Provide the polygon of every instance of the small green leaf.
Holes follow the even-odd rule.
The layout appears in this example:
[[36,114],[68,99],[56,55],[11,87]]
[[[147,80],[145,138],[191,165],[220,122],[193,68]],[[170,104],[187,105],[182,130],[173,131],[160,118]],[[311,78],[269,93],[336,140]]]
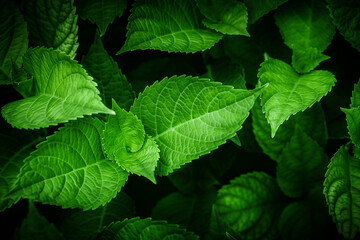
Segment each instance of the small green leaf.
[[354,88],[352,92],[350,108],[355,108],[360,107],[360,80],[358,83],[354,85]]
[[262,109],[266,116],[267,120],[271,126],[271,136],[274,137],[276,132],[280,126],[285,121],[291,116],[310,107],[328,93],[334,85],[336,81],[334,75],[327,71],[318,70],[302,75],[298,75],[291,66],[277,59],[270,58],[262,63],[258,73],[259,81],[261,85],[268,83],[270,85],[262,92],[261,101]]
[[351,144],[346,145],[341,147],[331,160],[331,162],[328,167],[328,171],[326,172],[324,184],[324,192],[329,209],[329,212],[337,226],[338,232],[342,234],[347,239],[353,239],[358,232],[360,232],[360,187],[360,159],[350,155],[349,151],[350,151]]
[[244,0],[246,6],[247,6],[249,17],[249,23],[252,24],[254,23],[263,16],[271,11],[276,9],[281,5],[286,2],[288,1],[286,0]]
[[44,48],[36,48],[28,50],[24,57],[24,69],[33,76],[35,93],[34,96],[9,103],[2,108],[2,115],[13,127],[31,129],[46,127],[71,120],[88,115],[99,113],[115,114],[113,111],[105,107],[98,95],[99,93],[96,87],[96,84],[83,68],[68,56],[58,51]]
[[154,140],[149,136],[145,134],[144,127],[141,122],[133,113],[125,111],[118,106],[113,99],[113,109],[117,115],[113,116],[110,116],[105,126],[103,142],[104,151],[108,154],[109,159],[116,161],[118,165],[125,170],[138,175],[144,176],[154,183],[156,183],[154,173],[159,157],[159,150]]
[[193,53],[199,51],[203,51],[210,48],[223,37],[222,35],[206,28],[202,26],[200,13],[197,8],[195,1],[181,0],[137,0],[132,9],[132,13],[129,18],[127,39],[124,45],[117,54],[140,49],[152,49],[171,52],[178,52]]
[[234,136],[248,116],[255,100],[262,90],[261,88],[250,90],[234,89],[230,86],[224,86],[217,82],[210,82],[209,79],[204,79],[196,77],[187,77],[183,75],[178,77],[164,78],[162,81],[154,83],[151,87],[147,87],[145,90],[134,103],[131,110],[141,120],[145,127],[145,132],[154,138],[159,146],[160,152],[160,160],[157,167],[157,174],[162,175],[167,175],[180,166],[210,152],[226,142],[226,140]]
[[233,0],[196,0],[198,6],[202,14],[207,18],[203,20],[204,25],[208,27],[224,34],[235,35],[239,35],[250,36],[246,29],[247,25],[247,9],[244,3]]
[[12,84],[15,90],[16,90],[25,98],[33,96],[35,93],[33,78],[33,77],[28,74],[24,69],[19,67],[14,63],[12,65]]

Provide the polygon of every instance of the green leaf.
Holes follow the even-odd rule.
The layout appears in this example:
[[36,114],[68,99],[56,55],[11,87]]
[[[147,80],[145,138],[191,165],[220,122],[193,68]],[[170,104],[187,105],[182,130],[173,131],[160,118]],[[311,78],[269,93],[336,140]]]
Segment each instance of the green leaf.
[[268,83],[270,85],[262,92],[261,101],[262,109],[266,116],[267,120],[271,126],[271,136],[274,137],[276,132],[280,126],[285,121],[291,116],[310,107],[328,93],[334,85],[336,81],[334,75],[327,71],[318,70],[302,75],[298,75],[291,66],[277,59],[269,58],[262,63],[258,73],[259,81],[261,85]]
[[145,134],[144,127],[141,122],[133,113],[125,111],[118,106],[113,99],[113,109],[117,115],[113,116],[110,116],[107,123],[105,125],[103,144],[104,149],[110,159],[115,160],[120,167],[127,171],[147,178],[154,183],[156,183],[154,173],[159,157],[159,149],[155,141],[149,136]]
[[78,47],[79,43],[77,42],[78,38],[77,33],[78,31],[76,9],[73,4],[73,0],[55,0],[50,2],[46,0],[26,0],[24,6],[24,11],[25,19],[28,24],[30,39],[30,44],[33,46],[43,46],[60,50],[68,55],[73,59],[76,55],[76,51]]
[[244,174],[233,180],[228,185],[224,185],[219,191],[215,205],[216,211],[219,215],[220,219],[238,236],[242,239],[276,239],[278,234],[277,229],[277,223],[283,208],[283,197],[274,177],[262,172],[253,172],[251,173]]
[[101,141],[101,137],[104,127],[100,120],[91,118],[85,118],[67,124],[54,134],[48,137],[46,141],[38,145],[36,150],[25,161],[25,163],[21,170],[15,193],[20,192],[23,198],[27,198],[36,201],[40,201],[46,204],[58,205],[64,208],[80,208],[84,210],[93,209],[105,204],[115,197],[127,180],[129,174],[120,168],[116,163],[105,158],[102,151]]
[[206,17],[203,21],[203,24],[209,28],[213,29],[224,34],[250,36],[246,29],[247,25],[247,9],[244,3],[233,0],[196,0],[198,6],[202,14]]
[[360,187],[360,160],[349,153],[351,145],[349,144],[341,147],[337,153],[332,158],[325,176],[326,178],[324,182],[324,192],[329,209],[329,212],[332,216],[334,222],[337,226],[338,232],[342,234],[347,239],[353,239],[360,230]]
[[249,19],[249,23],[252,24],[254,23],[263,16],[271,11],[276,9],[281,5],[286,2],[288,1],[286,0],[246,0],[244,1],[247,7],[248,11]]
[[22,63],[22,57],[26,51],[28,44],[28,38],[27,25],[23,17],[17,8],[12,1],[8,0],[1,0],[0,3],[0,84],[11,84],[11,76],[12,62],[20,66]]
[[276,11],[275,17],[276,23],[279,28],[284,40],[284,43],[293,50],[292,65],[297,72],[304,73],[311,71],[321,62],[330,58],[322,53],[330,44],[335,32],[335,27],[331,21],[328,10],[324,2],[316,0],[305,0],[303,1],[296,1],[290,2],[280,9]]
[[322,180],[325,173],[328,162],[328,158],[323,149],[319,146],[317,142],[307,135],[299,126],[295,125],[294,133],[289,142],[285,146],[279,158],[277,169],[277,181],[281,190],[289,197],[297,198],[302,196],[308,192],[312,188],[314,184]]
[[28,74],[25,70],[25,69],[18,67],[14,62],[12,65],[12,84],[15,90],[17,91],[25,98],[33,96],[35,93],[34,85],[33,81],[33,77]]
[[24,57],[24,69],[34,77],[34,86],[35,92],[34,96],[6,104],[2,109],[2,115],[13,127],[31,129],[46,127],[78,118],[87,115],[102,113],[114,114],[113,111],[105,107],[98,95],[99,92],[96,87],[96,84],[83,68],[68,56],[63,53],[49,49],[43,48],[28,49]]
[[230,86],[224,86],[217,82],[210,82],[209,79],[204,79],[196,77],[187,77],[183,75],[178,77],[164,78],[162,81],[154,83],[151,87],[147,87],[143,93],[135,100],[131,110],[141,120],[145,127],[145,132],[153,137],[160,149],[160,160],[157,167],[157,174],[162,175],[167,175],[180,166],[208,153],[226,142],[226,140],[234,136],[250,113],[249,112],[261,90],[261,88],[249,91],[240,89],[234,89]]
[[346,0],[348,1],[340,0],[327,0],[328,6],[329,11],[334,23],[338,29],[341,35],[343,35],[346,40],[356,49],[360,52],[360,20],[359,22],[360,14],[360,5],[359,1],[355,0]]
[[135,208],[134,203],[130,197],[121,191],[117,196],[113,199],[109,203],[94,210],[83,211],[79,209],[80,210],[73,210],[69,213],[65,213],[64,221],[62,221],[60,230],[64,233],[64,235],[68,240],[89,239],[96,233],[99,232],[106,226],[113,222],[127,218],[135,216]]
[[181,0],[137,0],[133,8],[129,19],[127,39],[124,45],[117,54],[140,49],[152,49],[171,52],[178,52],[193,53],[199,51],[203,51],[210,48],[223,37],[222,35],[211,30],[206,29],[201,22],[201,16],[197,8],[195,1]]
[[360,107],[360,80],[358,83],[354,85],[354,88],[352,92],[350,108],[355,108]]
[[100,36],[105,35],[108,25],[113,22],[116,17],[121,17],[125,9],[127,4],[127,0],[100,0],[102,1],[96,0],[79,0],[77,3],[79,12],[79,16],[83,19],[89,19],[93,23],[97,25],[100,31]]
[[16,231],[15,235],[15,239],[24,240],[30,240],[35,239],[42,240],[46,240],[50,239],[59,240],[65,239],[63,236],[52,223],[48,222],[48,221],[45,217],[40,215],[35,206],[30,200],[29,202],[29,209],[27,217],[23,221],[21,227]]
[[100,95],[102,98],[106,106],[110,108],[112,100],[113,98],[118,103],[121,108],[128,110],[132,104],[134,99],[134,94],[131,86],[128,82],[126,77],[119,68],[117,64],[108,54],[104,47],[100,37],[98,33],[96,33],[94,42],[91,46],[87,55],[82,57],[81,63],[94,79],[96,83],[97,83],[101,93]]

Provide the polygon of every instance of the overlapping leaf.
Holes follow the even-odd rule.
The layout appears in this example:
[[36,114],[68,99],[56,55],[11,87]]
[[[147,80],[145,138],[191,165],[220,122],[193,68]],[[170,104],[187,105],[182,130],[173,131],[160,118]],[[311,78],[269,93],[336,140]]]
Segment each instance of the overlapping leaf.
[[260,18],[271,11],[276,9],[281,5],[286,2],[288,1],[286,0],[246,0],[244,1],[248,9],[249,15],[249,23],[252,24],[254,23]]
[[120,50],[118,54],[128,51],[143,49],[152,49],[171,52],[180,52],[191,53],[199,51],[203,51],[210,48],[221,39],[222,35],[206,28],[202,26],[200,13],[196,5],[195,1],[183,0],[137,0],[133,8],[129,19],[127,39],[124,45]]
[[105,107],[98,95],[99,93],[96,87],[96,84],[83,68],[68,56],[58,51],[44,48],[37,48],[28,50],[24,57],[24,69],[34,77],[34,96],[6,104],[2,109],[2,116],[13,126],[19,128],[32,129],[37,128],[46,127],[78,118],[87,115],[98,113],[104,113],[113,114],[113,111]]
[[203,79],[195,77],[188,77],[184,76],[166,78],[159,82],[154,83],[151,87],[146,88],[144,92],[135,101],[131,111],[141,120],[145,127],[145,132],[151,136],[158,144],[160,151],[160,160],[157,167],[157,174],[162,175],[167,175],[180,166],[214,150],[228,139],[234,136],[236,132],[240,129],[262,88],[251,90],[234,89],[230,86],[224,86],[217,82],[210,82],[209,79]]

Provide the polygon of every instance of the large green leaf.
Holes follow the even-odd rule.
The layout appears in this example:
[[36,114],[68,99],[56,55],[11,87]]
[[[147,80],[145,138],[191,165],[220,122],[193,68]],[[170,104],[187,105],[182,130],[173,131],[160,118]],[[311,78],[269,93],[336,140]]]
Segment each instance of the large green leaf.
[[127,0],[79,0],[77,3],[79,12],[79,16],[83,19],[89,19],[93,23],[97,25],[100,31],[100,35],[103,36],[106,32],[108,25],[113,22],[116,17],[121,17],[125,8],[127,4]]
[[277,169],[277,181],[282,191],[288,196],[296,198],[300,197],[307,193],[312,188],[314,184],[322,180],[325,173],[328,162],[328,158],[323,149],[318,144],[318,143],[308,136],[299,126],[295,125],[294,133],[290,140],[284,148],[279,158]]
[[334,23],[339,31],[350,44],[356,49],[360,52],[360,2],[357,0],[327,0],[329,10]]
[[247,7],[249,14],[249,23],[252,24],[254,23],[260,18],[271,11],[276,9],[281,5],[286,2],[288,1],[286,0],[246,0],[244,1]]
[[285,121],[291,116],[310,107],[328,93],[334,85],[336,81],[334,75],[327,71],[319,70],[313,71],[307,74],[299,75],[295,72],[293,68],[284,62],[271,58],[267,58],[261,65],[258,75],[260,85],[267,84],[268,82],[269,86],[262,92],[261,101],[262,109],[266,116],[267,120],[271,126],[271,136],[274,137],[276,132],[280,126]]
[[283,197],[274,177],[262,172],[254,172],[252,173],[244,174],[230,182],[230,184],[224,186],[219,190],[215,206],[221,220],[238,236],[242,239],[275,239],[278,234],[277,229],[277,225],[283,206]]
[[247,25],[247,10],[245,4],[236,0],[196,0],[197,3],[202,14],[206,17],[203,21],[204,25],[210,28],[225,34],[250,36],[246,29]]
[[141,122],[133,113],[125,111],[118,106],[114,100],[113,102],[113,109],[117,115],[113,116],[110,116],[107,123],[105,125],[103,144],[104,149],[110,160],[115,160],[118,164],[121,167],[125,170],[138,175],[144,176],[154,183],[156,183],[154,173],[159,157],[159,149],[155,141],[149,136],[145,134],[144,127]]
[[220,83],[196,77],[187,77],[183,75],[178,77],[165,78],[149,87],[135,100],[131,110],[144,124],[146,133],[152,136],[159,146],[160,152],[160,160],[157,167],[157,174],[162,175],[167,175],[180,166],[208,153],[224,143],[230,138],[240,129],[242,124],[248,116],[256,98],[261,93],[261,88],[250,90],[234,89],[230,86],[224,86]]
[[12,62],[18,65],[21,65],[23,56],[28,46],[28,40],[27,25],[25,22],[23,17],[17,8],[11,0],[1,0],[0,3],[0,84],[11,84],[11,76]]
[[101,137],[104,127],[103,123],[99,119],[87,118],[71,122],[66,125],[54,134],[48,137],[46,141],[38,145],[36,150],[25,160],[25,163],[21,170],[17,187],[12,194],[21,194],[23,198],[27,198],[32,200],[54,205],[58,205],[64,208],[80,208],[84,210],[93,209],[105,204],[115,197],[127,180],[129,174],[120,168],[116,163],[105,158],[103,154],[101,142]]
[[68,55],[73,59],[76,55],[76,51],[79,45],[77,41],[78,39],[77,33],[78,31],[76,9],[73,4],[73,0],[54,0],[50,1],[44,0],[26,0],[24,6],[24,11],[25,19],[28,24],[30,43],[34,46],[43,46],[60,50]]
[[331,21],[328,10],[324,2],[317,0],[303,0],[290,2],[280,9],[276,11],[275,18],[277,26],[278,26],[283,37],[286,45],[293,50],[292,63],[295,70],[302,73],[308,72],[314,69],[322,61],[330,58],[322,53],[330,44],[335,32],[335,27]]
[[128,82],[126,77],[119,68],[117,64],[108,54],[104,47],[99,34],[96,33],[94,42],[91,46],[87,55],[82,57],[81,63],[94,79],[98,86],[101,94],[100,94],[106,106],[110,108],[112,100],[114,98],[121,108],[128,110],[132,104],[134,99],[134,94],[131,86]]
[[87,115],[98,113],[103,113],[114,114],[113,111],[105,107],[98,95],[99,93],[93,80],[80,65],[65,54],[54,50],[43,48],[28,49],[24,57],[24,69],[34,77],[34,86],[35,92],[34,96],[9,103],[2,108],[2,115],[13,127],[31,129],[46,127],[78,118]]
[[348,144],[341,147],[331,160],[331,162],[328,167],[328,171],[326,172],[324,184],[324,192],[329,209],[329,212],[332,216],[334,222],[336,223],[338,231],[347,239],[353,239],[358,232],[360,232],[360,160],[349,153],[352,144]]
[[210,48],[221,39],[222,35],[206,28],[202,26],[200,13],[194,0],[137,0],[133,8],[129,19],[127,39],[124,45],[120,50],[118,54],[128,51],[143,49],[152,49],[171,52],[182,52],[191,53],[199,51],[203,51]]

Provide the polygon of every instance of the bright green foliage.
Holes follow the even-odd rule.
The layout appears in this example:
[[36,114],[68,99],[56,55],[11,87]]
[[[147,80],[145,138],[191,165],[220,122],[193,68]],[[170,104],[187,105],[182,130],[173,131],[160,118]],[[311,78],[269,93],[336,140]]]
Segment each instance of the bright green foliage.
[[195,1],[183,0],[137,0],[133,8],[129,20],[127,38],[125,45],[119,50],[118,54],[128,51],[143,49],[152,49],[171,52],[178,52],[193,53],[199,51],[203,51],[210,48],[223,37],[222,35],[206,28],[202,26],[200,13],[196,5]]
[[52,223],[48,222],[48,221],[45,217],[40,215],[35,206],[30,200],[29,202],[29,208],[27,217],[23,221],[21,227],[16,231],[15,235],[15,239],[22,240],[30,240],[34,239],[41,240],[49,240],[47,239],[61,240],[65,239],[63,236]]
[[162,175],[167,175],[180,166],[214,150],[228,139],[234,136],[248,116],[255,100],[261,91],[261,88],[249,91],[240,89],[234,89],[230,86],[224,86],[217,82],[210,82],[209,79],[203,79],[195,77],[187,77],[183,75],[178,77],[165,78],[149,87],[136,99],[131,110],[144,124],[146,133],[152,136],[159,146],[160,152],[160,160],[157,169],[157,174]]
[[94,210],[83,211],[79,209],[73,210],[69,213],[65,213],[62,217],[64,220],[61,224],[60,230],[63,232],[66,239],[70,240],[89,239],[93,239],[94,235],[102,230],[106,226],[113,222],[121,220],[126,218],[130,218],[135,216],[135,208],[134,203],[130,197],[121,191],[111,202]]
[[49,204],[62,206],[64,208],[80,208],[84,210],[93,209],[105,204],[115,197],[127,180],[128,173],[120,168],[116,163],[105,158],[102,151],[101,142],[101,137],[104,127],[100,120],[91,118],[87,118],[71,122],[66,125],[54,134],[48,137],[46,141],[38,145],[36,150],[27,158],[19,176],[19,180],[17,184],[17,188],[14,194],[20,192],[22,197]]
[[316,0],[305,0],[303,1],[296,1],[290,2],[280,9],[276,11],[275,17],[276,23],[279,28],[284,40],[284,43],[293,50],[292,65],[297,72],[304,73],[311,71],[321,62],[330,58],[322,53],[330,44],[335,32],[335,27],[332,23],[328,11],[324,2]]
[[78,47],[79,43],[77,42],[78,38],[77,34],[78,30],[77,21],[76,9],[73,5],[73,0],[54,0],[50,1],[44,0],[28,0],[24,2],[25,4],[24,8],[25,19],[28,24],[30,39],[30,44],[34,46],[43,46],[60,50],[68,55],[73,59],[76,55],[76,51]]
[[79,16],[83,19],[89,19],[93,23],[97,25],[100,31],[100,36],[103,36],[106,32],[108,25],[113,22],[116,17],[121,17],[125,9],[127,4],[127,0],[79,0],[77,4],[78,4]]
[[294,134],[295,126],[299,127],[310,137],[317,142],[317,144],[324,148],[328,140],[328,136],[324,112],[320,103],[316,103],[310,108],[302,112],[300,112],[287,121],[283,123],[282,127],[278,129],[275,137],[271,138],[271,128],[261,110],[261,107],[258,100],[252,109],[253,131],[256,139],[265,154],[269,155],[273,160],[278,161],[281,154],[284,148],[288,143]]
[[334,23],[339,31],[350,44],[356,49],[360,52],[360,2],[357,0],[327,0],[328,6],[329,11]]
[[267,174],[262,172],[254,172],[252,173],[242,174],[241,176],[231,181],[230,184],[224,186],[219,190],[215,206],[221,220],[230,227],[233,232],[242,239],[275,239],[278,234],[277,229],[277,225],[278,219],[283,208],[283,201],[281,192],[274,178]]
[[108,54],[104,47],[99,34],[96,34],[94,42],[91,46],[86,56],[83,56],[81,63],[94,79],[97,84],[101,94],[100,94],[106,106],[110,108],[112,100],[113,98],[118,103],[121,108],[128,110],[132,104],[134,99],[134,94],[131,86],[128,82],[126,77],[119,68],[117,64]]
[[286,2],[288,1],[286,0],[246,0],[244,1],[247,7],[249,16],[249,23],[252,24],[254,23],[260,18],[271,11],[276,9],[281,5]]
[[302,75],[298,75],[291,66],[277,59],[269,58],[262,63],[258,75],[260,84],[263,85],[268,83],[270,85],[262,92],[261,101],[262,109],[266,116],[267,120],[271,126],[271,136],[274,137],[276,132],[282,123],[287,120],[290,116],[306,109],[311,106],[329,92],[336,82],[334,75],[327,71],[318,70]]
[[224,34],[235,35],[239,35],[250,36],[246,29],[247,25],[247,10],[245,4],[236,0],[196,0],[196,1],[201,12],[206,18],[203,20],[203,24],[209,28],[213,29]]
[[84,115],[89,115],[99,113],[104,113],[113,114],[113,111],[105,107],[98,95],[99,93],[96,87],[96,84],[83,68],[68,56],[63,53],[49,49],[43,48],[28,49],[24,57],[24,69],[34,77],[34,96],[6,104],[2,109],[2,115],[13,127],[31,129],[46,127],[78,118]]
[[302,196],[311,189],[314,184],[322,180],[326,170],[326,166],[328,163],[328,158],[327,156],[317,142],[308,136],[299,126],[295,125],[294,133],[289,142],[285,146],[279,158],[277,169],[277,181],[281,189],[287,196],[296,198]]
[[115,160],[120,167],[127,171],[147,178],[156,184],[154,173],[159,157],[159,150],[156,143],[151,137],[145,134],[144,127],[141,122],[133,113],[125,111],[118,106],[114,100],[113,103],[113,110],[115,111],[116,115],[109,117],[105,127],[103,138],[103,147],[110,160]]
[[341,147],[331,160],[331,162],[328,167],[328,171],[326,172],[324,186],[324,192],[329,209],[329,212],[332,216],[334,222],[337,226],[338,232],[342,234],[347,239],[353,239],[360,230],[360,214],[359,216],[360,208],[360,159],[359,159],[349,154],[351,144],[346,145]]
[[11,76],[12,62],[18,65],[21,65],[23,56],[28,46],[28,40],[27,25],[25,22],[23,17],[17,8],[12,2],[11,0],[1,0],[0,3],[0,84],[11,84]]

